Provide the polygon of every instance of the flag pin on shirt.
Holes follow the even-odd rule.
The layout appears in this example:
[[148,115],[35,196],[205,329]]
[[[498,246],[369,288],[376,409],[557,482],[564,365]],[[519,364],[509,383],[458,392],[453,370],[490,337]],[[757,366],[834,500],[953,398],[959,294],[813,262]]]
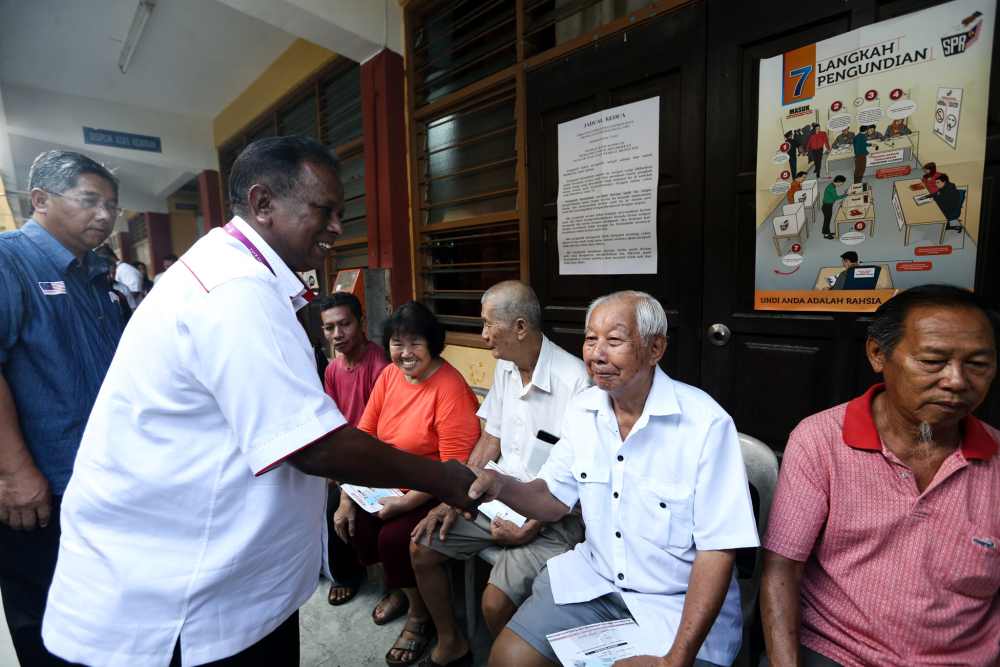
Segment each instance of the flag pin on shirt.
[[55,295],[66,294],[66,287],[64,281],[53,281],[49,282],[39,281],[38,285],[44,295]]

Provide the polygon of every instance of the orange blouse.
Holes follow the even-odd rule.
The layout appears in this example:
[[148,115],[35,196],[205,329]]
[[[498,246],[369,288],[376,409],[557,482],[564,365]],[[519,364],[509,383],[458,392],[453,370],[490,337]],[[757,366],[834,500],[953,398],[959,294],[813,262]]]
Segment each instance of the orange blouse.
[[358,424],[358,428],[399,449],[417,455],[441,461],[452,459],[466,462],[480,435],[480,422],[476,415],[478,401],[460,373],[444,360],[442,366],[426,380],[418,384],[408,382],[400,368],[390,364],[377,379],[364,412]]

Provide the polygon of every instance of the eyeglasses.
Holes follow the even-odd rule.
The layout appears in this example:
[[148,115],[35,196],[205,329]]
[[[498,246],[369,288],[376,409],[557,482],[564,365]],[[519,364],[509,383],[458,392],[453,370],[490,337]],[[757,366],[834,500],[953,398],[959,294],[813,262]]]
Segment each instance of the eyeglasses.
[[96,197],[89,196],[81,197],[52,192],[45,190],[48,194],[69,200],[75,202],[82,210],[91,210],[100,207],[104,209],[111,218],[116,219],[121,215],[121,210],[116,203]]

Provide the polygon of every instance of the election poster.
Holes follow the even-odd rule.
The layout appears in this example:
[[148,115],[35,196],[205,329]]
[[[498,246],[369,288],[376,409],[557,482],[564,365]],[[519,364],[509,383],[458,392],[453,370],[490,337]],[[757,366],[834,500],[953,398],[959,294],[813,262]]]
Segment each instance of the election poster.
[[756,175],[755,306],[758,310],[871,312],[901,289],[932,282],[973,288],[981,217],[990,71],[996,0],[955,0],[937,7],[876,23],[760,62],[757,170]]
[[656,274],[657,267],[656,209],[659,156],[659,97],[608,109],[559,124],[558,129],[559,190],[557,200],[557,229],[560,275],[612,274]]

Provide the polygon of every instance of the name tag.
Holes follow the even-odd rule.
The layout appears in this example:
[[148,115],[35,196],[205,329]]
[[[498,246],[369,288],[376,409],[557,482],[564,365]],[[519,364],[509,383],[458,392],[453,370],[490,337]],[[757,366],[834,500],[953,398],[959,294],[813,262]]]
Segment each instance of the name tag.
[[868,268],[855,268],[854,273],[855,278],[875,278],[875,267],[870,267]]

